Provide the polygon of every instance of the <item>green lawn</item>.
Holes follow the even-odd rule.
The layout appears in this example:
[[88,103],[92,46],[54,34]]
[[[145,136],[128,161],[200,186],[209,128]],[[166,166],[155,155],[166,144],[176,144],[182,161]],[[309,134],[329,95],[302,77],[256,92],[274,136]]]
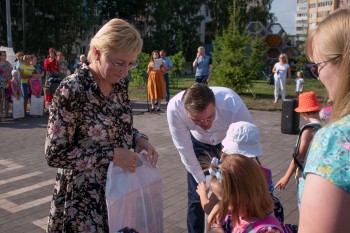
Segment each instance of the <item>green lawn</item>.
[[[271,111],[281,111],[282,103],[275,104],[273,103],[274,99],[274,86],[267,84],[266,80],[254,80],[254,85],[251,91],[248,90],[244,93],[238,93],[245,103],[249,109]],[[170,92],[172,96],[185,89],[192,85],[194,81],[194,76],[190,75],[186,75],[184,76],[180,76],[171,80],[170,83]],[[304,92],[309,91],[314,91],[319,98],[319,100],[322,104],[326,104],[327,96],[326,92],[321,82],[315,79],[305,79]],[[130,85],[130,98],[136,100],[146,100],[146,89],[144,86],[143,88],[137,87],[131,82]],[[295,90],[295,85],[294,80],[288,80],[287,85],[287,99],[291,99],[296,98],[294,90]],[[211,86],[219,86],[214,80],[208,84]],[[254,93],[255,99],[253,96]]]

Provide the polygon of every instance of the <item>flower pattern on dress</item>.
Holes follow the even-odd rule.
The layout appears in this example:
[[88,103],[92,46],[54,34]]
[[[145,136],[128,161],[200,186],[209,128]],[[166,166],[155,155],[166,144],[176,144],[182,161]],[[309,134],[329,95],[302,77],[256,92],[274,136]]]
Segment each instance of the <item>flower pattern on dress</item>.
[[58,168],[48,224],[47,232],[108,232],[108,220],[105,196],[105,187],[109,162],[113,159],[114,148],[118,147],[130,149],[133,147],[133,135],[138,132],[133,126],[132,110],[128,94],[128,87],[124,80],[114,86],[110,96],[105,97],[94,80],[90,71],[86,68],[80,70],[79,74],[71,75],[64,79],[56,90],[50,110],[45,148],[45,156],[49,166]]
[[320,176],[330,181],[335,185],[349,193],[350,193],[350,174],[349,170],[350,156],[350,142],[349,138],[350,130],[350,114],[341,119],[319,130],[316,134],[308,153],[306,165],[304,171],[304,178],[309,172]]

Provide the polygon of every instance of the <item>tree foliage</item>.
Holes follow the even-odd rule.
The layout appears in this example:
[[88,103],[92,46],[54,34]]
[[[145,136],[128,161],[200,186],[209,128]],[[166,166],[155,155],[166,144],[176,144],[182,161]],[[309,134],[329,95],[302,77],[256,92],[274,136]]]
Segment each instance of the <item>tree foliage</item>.
[[184,68],[185,63],[185,59],[182,51],[179,51],[179,52],[171,56],[169,56],[173,64],[173,69],[171,71],[172,74],[176,75],[180,75]]
[[[95,13],[96,8],[93,0],[87,0],[83,1],[77,0],[39,0],[25,1],[25,10],[24,14],[25,20],[24,28],[22,22],[23,16],[21,0],[13,0],[11,3],[11,14],[13,21],[12,28],[13,34],[13,39],[15,51],[22,50],[26,53],[39,53],[43,55],[48,55],[48,48],[53,47],[64,52],[68,57],[71,52],[73,45],[77,45],[88,36],[88,34],[97,23],[97,17]],[[25,29],[25,34],[26,38],[25,43],[22,42],[23,38],[23,28]],[[1,9],[1,15],[6,16],[5,12]]]
[[230,21],[227,29],[223,30],[222,34],[218,36],[214,42],[214,51],[213,56],[214,60],[218,61],[221,66],[213,71],[212,78],[222,85],[232,88],[238,92],[251,88],[253,84],[252,81],[258,77],[259,77],[263,63],[263,58],[266,46],[262,40],[258,38],[252,38],[245,33],[240,33],[239,29],[240,15],[242,5],[238,5],[234,4],[232,8],[232,13],[230,16]]
[[167,54],[174,54],[180,51],[184,51],[184,56],[189,59],[193,54],[196,46],[200,44],[199,35],[197,29],[201,22],[203,17],[199,15],[199,11],[202,1],[198,0],[187,1],[183,0],[171,0],[167,1],[159,0],[120,0],[116,1],[112,0],[102,0],[100,6],[102,19],[113,17],[117,17],[126,19],[137,27],[140,31],[144,40],[144,52],[149,53],[154,50],[159,50],[163,49],[167,51]]
[[258,21],[262,22],[265,26],[270,23],[276,20],[273,14],[269,12],[271,8],[272,0],[260,0],[261,4],[251,5],[248,3],[254,1],[240,0],[208,0],[208,4],[213,21],[212,24],[214,24],[213,28],[217,28],[216,32],[220,34],[224,29],[228,27],[230,21],[229,20],[231,13],[228,9],[232,9],[234,4],[236,6],[237,10],[236,14],[240,21],[237,21],[237,30],[241,33],[243,32],[247,24],[252,21]]
[[147,72],[147,68],[148,64],[150,61],[150,55],[142,52],[143,53],[140,53],[137,59],[137,63],[138,65],[135,69],[131,70],[132,80],[133,78],[133,83],[137,85],[139,87],[143,87],[146,85],[148,76]]

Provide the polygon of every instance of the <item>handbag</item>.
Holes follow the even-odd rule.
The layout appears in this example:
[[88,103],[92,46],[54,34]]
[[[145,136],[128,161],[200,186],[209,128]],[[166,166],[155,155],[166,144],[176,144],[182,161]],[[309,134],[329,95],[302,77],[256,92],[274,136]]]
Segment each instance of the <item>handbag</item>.
[[43,115],[44,103],[44,96],[40,96],[38,99],[36,96],[32,95],[31,97],[30,108],[30,115],[41,116]]
[[108,216],[109,232],[114,233],[123,228],[128,227],[132,228],[139,232],[146,233],[157,233],[163,232],[163,210],[162,187],[162,180],[159,167],[152,167],[150,163],[143,154],[139,154],[139,163],[133,173],[123,169],[112,162],[109,165],[106,184],[106,197]]

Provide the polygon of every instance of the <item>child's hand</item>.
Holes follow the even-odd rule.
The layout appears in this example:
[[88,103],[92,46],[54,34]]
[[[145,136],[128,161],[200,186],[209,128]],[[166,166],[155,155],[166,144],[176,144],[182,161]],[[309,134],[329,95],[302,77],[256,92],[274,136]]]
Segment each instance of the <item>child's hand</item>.
[[205,182],[200,182],[197,187],[196,191],[200,197],[205,196],[207,196],[207,188]]
[[288,177],[284,177],[286,176],[283,177],[276,183],[275,188],[279,188],[280,192],[282,189],[284,190],[289,181]]

